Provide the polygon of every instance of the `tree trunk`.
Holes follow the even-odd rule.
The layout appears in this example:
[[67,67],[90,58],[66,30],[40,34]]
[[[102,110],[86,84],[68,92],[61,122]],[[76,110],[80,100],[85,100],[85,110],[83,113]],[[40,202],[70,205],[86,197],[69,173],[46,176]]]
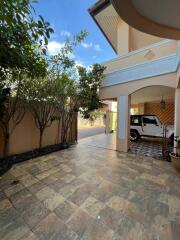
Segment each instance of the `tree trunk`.
[[40,129],[40,130],[39,134],[40,132],[39,140],[39,149],[43,148],[42,147],[43,136],[44,130],[44,129]]
[[64,127],[64,120],[65,122],[64,118],[64,114],[62,117],[61,133],[61,143],[64,144],[64,134],[65,128],[64,130],[65,125]]
[[9,132],[7,129],[4,133],[4,141],[3,154],[3,158],[7,158],[8,157],[9,149]]

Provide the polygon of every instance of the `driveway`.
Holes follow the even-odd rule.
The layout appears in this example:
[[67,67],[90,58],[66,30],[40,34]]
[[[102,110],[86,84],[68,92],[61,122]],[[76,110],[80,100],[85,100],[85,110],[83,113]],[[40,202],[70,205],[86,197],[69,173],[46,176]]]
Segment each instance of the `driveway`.
[[84,128],[80,128],[78,131],[78,138],[79,140],[85,138],[93,136],[104,133],[105,131],[105,127],[95,127],[91,126],[93,127]]
[[180,233],[180,177],[168,162],[158,161],[151,158],[141,157],[131,154],[127,154],[117,153],[116,151],[80,144],[69,149],[54,153],[19,164],[15,165],[11,170],[0,179],[0,240],[7,240],[114,240],[175,240],[179,239]]

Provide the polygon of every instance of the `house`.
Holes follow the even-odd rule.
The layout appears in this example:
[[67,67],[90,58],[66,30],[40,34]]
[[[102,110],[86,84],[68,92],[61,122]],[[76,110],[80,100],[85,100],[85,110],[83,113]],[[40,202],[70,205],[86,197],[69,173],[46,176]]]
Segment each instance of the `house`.
[[[157,29],[153,30],[152,26],[147,23],[142,28],[140,22],[133,22],[133,14],[132,7],[129,0],[120,1],[100,0],[88,10],[98,26],[117,55],[116,59],[103,63],[107,68],[105,73],[105,77],[100,90],[100,96],[102,100],[116,100],[118,104],[117,110],[118,114],[118,125],[116,149],[119,151],[128,152],[130,144],[129,136],[130,122],[130,112],[141,113],[155,114],[161,116],[163,123],[169,122],[174,123],[175,129],[175,135],[180,135],[180,46],[178,40],[180,36],[176,33],[175,28],[171,29],[168,25],[169,32],[165,30],[161,24],[157,24]],[[162,110],[160,106],[162,102],[166,104],[166,108]],[[168,32],[167,38],[173,37],[171,40],[164,38]],[[125,4],[122,10],[120,3]],[[139,3],[144,1],[135,1]],[[150,19],[149,24],[153,22]],[[148,35],[148,26],[150,30]],[[128,17],[124,17],[127,13]]]

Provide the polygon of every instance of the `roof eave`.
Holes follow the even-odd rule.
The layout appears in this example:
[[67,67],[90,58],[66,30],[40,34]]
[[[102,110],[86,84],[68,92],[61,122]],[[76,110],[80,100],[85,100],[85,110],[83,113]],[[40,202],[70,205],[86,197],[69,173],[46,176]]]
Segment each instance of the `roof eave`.
[[117,51],[113,45],[110,40],[107,36],[98,22],[95,17],[97,14],[110,5],[111,5],[111,0],[101,0],[99,1],[90,8],[88,10],[89,13],[101,31],[111,46],[117,55]]

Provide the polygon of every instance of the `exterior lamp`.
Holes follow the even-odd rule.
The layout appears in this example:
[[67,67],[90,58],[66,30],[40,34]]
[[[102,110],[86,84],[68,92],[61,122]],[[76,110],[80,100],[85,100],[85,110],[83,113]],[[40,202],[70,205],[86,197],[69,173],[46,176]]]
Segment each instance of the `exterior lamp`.
[[160,108],[161,110],[165,110],[166,106],[166,103],[164,99],[163,100],[163,96],[162,99],[160,103]]

